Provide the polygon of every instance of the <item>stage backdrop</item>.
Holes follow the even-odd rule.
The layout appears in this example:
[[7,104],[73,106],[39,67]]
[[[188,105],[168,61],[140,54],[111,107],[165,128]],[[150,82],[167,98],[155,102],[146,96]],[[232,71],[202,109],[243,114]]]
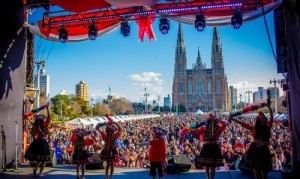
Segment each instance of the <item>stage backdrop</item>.
[[288,58],[289,78],[290,84],[289,82],[290,96],[290,101],[291,109],[290,114],[292,126],[293,144],[295,154],[294,157],[295,166],[294,171],[300,172],[300,114],[299,110],[300,106],[300,17],[299,13],[300,1],[285,1],[286,13],[286,24],[287,36]]
[[[18,148],[18,161],[20,158],[21,141],[23,99],[25,87],[25,70],[24,66],[25,38],[25,32],[22,27],[24,19],[24,14],[22,0],[15,0],[11,1],[7,1],[7,5],[1,11],[2,26],[0,36],[0,70],[0,125],[3,126],[6,137],[6,151],[7,163],[8,163],[15,159],[16,137],[16,120],[18,124],[17,138],[18,138],[17,144]],[[1,153],[0,154],[1,167],[4,156],[2,154],[2,143],[1,141],[0,146]]]

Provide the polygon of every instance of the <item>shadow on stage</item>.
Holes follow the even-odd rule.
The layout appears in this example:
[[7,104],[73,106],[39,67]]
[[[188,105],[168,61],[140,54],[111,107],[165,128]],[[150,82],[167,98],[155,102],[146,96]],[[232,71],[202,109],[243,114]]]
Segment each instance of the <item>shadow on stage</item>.
[[[39,179],[72,179],[76,178],[76,166],[72,165],[62,165],[54,167],[47,167],[44,172],[44,176],[39,177]],[[113,178],[116,179],[139,179],[150,178],[148,169],[137,169],[119,168],[115,168],[115,172]],[[184,178],[193,179],[206,178],[204,170],[191,170],[187,172],[179,173],[169,174],[162,178],[169,179],[186,179]],[[22,166],[21,169],[24,172],[20,173],[14,173],[6,172],[0,173],[0,179],[15,179],[19,178],[26,179],[35,178],[32,173],[32,167],[28,166]],[[215,179],[252,179],[253,176],[246,175],[239,171],[217,171],[216,174]],[[96,170],[86,170],[85,179],[99,179],[104,178],[105,173],[105,169],[98,169]],[[272,179],[276,179],[283,178],[280,171],[274,171],[269,173],[268,178]]]

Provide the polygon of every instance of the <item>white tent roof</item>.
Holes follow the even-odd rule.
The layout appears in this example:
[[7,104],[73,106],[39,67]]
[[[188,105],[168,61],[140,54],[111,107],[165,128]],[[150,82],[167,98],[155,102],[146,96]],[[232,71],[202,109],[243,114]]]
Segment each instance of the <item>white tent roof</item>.
[[87,118],[84,120],[86,120],[92,123],[94,128],[95,127],[96,127],[97,124],[101,122],[95,118]]
[[199,109],[196,111],[196,114],[204,114],[204,112]]
[[82,126],[93,125],[93,123],[87,120],[79,118],[76,118],[72,120],[67,122],[66,124],[73,126]]

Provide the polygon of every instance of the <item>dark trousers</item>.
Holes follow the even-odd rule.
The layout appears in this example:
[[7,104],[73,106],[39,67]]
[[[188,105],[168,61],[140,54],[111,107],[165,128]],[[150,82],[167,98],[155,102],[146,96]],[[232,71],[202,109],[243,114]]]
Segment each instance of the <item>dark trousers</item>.
[[164,176],[164,172],[162,162],[150,162],[150,175],[154,177],[156,176],[156,168],[158,171],[159,177],[160,177]]

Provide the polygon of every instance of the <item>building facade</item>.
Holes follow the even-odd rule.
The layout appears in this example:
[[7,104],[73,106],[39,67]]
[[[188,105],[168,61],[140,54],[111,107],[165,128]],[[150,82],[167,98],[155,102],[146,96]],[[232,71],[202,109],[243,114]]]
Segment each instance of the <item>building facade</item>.
[[88,90],[87,92],[88,88],[87,85],[84,81],[80,81],[76,86],[76,96],[77,96],[84,100],[84,101],[88,101]]
[[[275,95],[278,100],[279,98],[279,89],[277,86],[276,88],[272,87],[268,87],[267,90],[270,90],[270,98],[271,100],[275,100]],[[276,96],[275,94],[276,92]]]
[[232,86],[229,86],[229,103],[230,107],[229,107],[230,109],[228,110],[232,111],[236,111],[237,108],[238,110],[238,102],[237,89]]
[[262,87],[258,87],[258,91],[255,91],[253,94],[253,102],[255,103],[260,102],[264,102],[267,98],[267,89],[265,89]]
[[225,73],[224,66],[222,51],[222,45],[220,39],[219,34],[216,27],[214,27],[213,34],[212,44],[211,48],[211,69],[206,68],[202,61],[200,54],[200,50],[198,48],[198,55],[196,59],[196,65],[193,66],[192,69],[187,69],[187,63],[186,52],[181,25],[180,23],[179,26],[177,41],[175,56],[174,75],[173,81],[172,102],[173,106],[183,105],[187,111],[196,111],[199,109],[203,111],[211,111],[217,109],[224,110],[222,111],[228,110],[228,86],[227,77]]
[[[45,93],[48,98],[50,94],[50,76],[46,74],[44,69],[40,69],[40,91],[41,93]],[[34,78],[34,84],[35,88],[38,88],[37,75],[35,75]]]
[[170,107],[170,96],[169,93],[167,97],[164,97],[164,106],[166,106]]

